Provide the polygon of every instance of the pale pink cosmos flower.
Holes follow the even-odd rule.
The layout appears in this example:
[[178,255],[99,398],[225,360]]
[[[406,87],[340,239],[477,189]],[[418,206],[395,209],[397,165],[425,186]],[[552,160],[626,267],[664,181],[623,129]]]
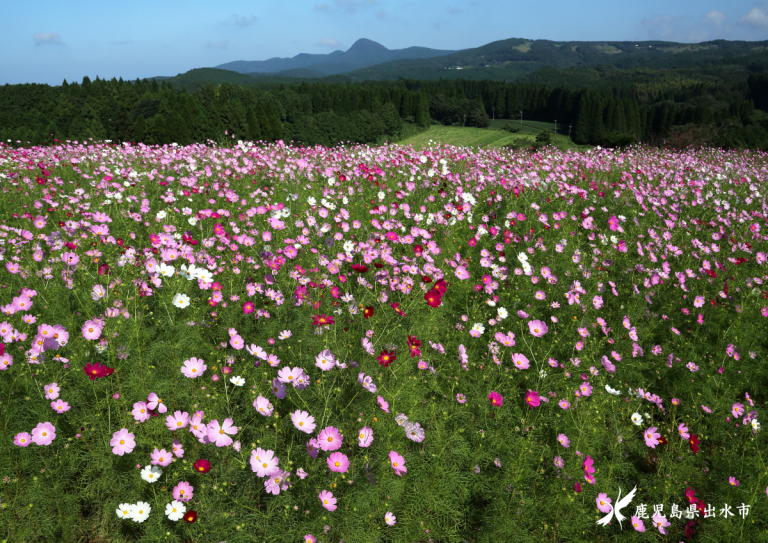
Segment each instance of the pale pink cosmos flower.
[[319,494],[319,498],[323,507],[329,511],[333,512],[337,508],[336,504],[338,500],[332,496],[334,495],[328,491],[324,490]]
[[641,532],[641,533],[646,531],[646,529],[644,525],[643,520],[636,516],[632,516],[631,518],[631,522],[636,531]]
[[162,414],[167,412],[167,408],[164,404],[162,399],[157,396],[154,392],[149,395],[147,405],[149,409],[153,410],[157,410],[158,413]]
[[184,450],[182,444],[178,440],[174,439],[172,446],[172,451],[174,455],[178,458],[183,458],[184,454]]
[[557,441],[564,447],[569,448],[570,442],[569,438],[564,434],[559,434],[557,438]]
[[324,371],[331,370],[336,364],[336,360],[333,354],[327,349],[325,349],[315,357],[317,367]]
[[279,471],[279,459],[274,456],[274,451],[270,450],[265,450],[259,447],[255,450],[252,450],[250,461],[252,471],[256,473],[258,477],[268,477]]
[[736,486],[736,487],[740,486],[740,484],[738,480],[734,477],[730,476],[732,477],[729,477],[729,484],[732,486]]
[[601,493],[597,495],[596,501],[598,510],[602,513],[609,513],[613,507],[610,505],[612,502],[612,498],[608,497],[607,493]]
[[44,422],[38,424],[32,431],[32,442],[38,445],[45,446],[50,445],[56,436],[56,431],[54,426],[49,422]]
[[314,430],[316,428],[315,419],[305,411],[297,410],[291,414],[291,418],[294,425],[297,429],[310,435]]
[[144,422],[150,418],[150,410],[146,403],[142,401],[138,401],[133,406],[132,415],[137,422]]
[[170,464],[173,458],[173,455],[164,449],[159,449],[155,448],[153,452],[150,455],[152,465],[159,465],[164,467]]
[[529,361],[525,355],[519,353],[515,353],[511,356],[513,365],[517,369],[529,369],[530,365]]
[[26,432],[19,432],[14,438],[14,444],[21,447],[27,447],[32,441],[30,434]]
[[258,413],[266,417],[270,417],[273,412],[273,405],[267,399],[260,395],[259,395],[253,404]]
[[134,434],[129,432],[126,428],[122,428],[114,433],[109,445],[112,446],[112,450],[113,454],[121,456],[127,453],[131,453],[135,447],[136,443]]
[[401,476],[405,473],[407,473],[407,469],[405,465],[405,458],[395,451],[390,451],[389,456],[391,466],[395,472],[396,475]]
[[665,529],[671,525],[671,524],[663,514],[656,512],[652,517],[652,521],[655,527],[657,527],[661,533],[666,535],[669,532]]
[[689,430],[685,423],[681,423],[678,427],[678,431],[681,437],[682,438],[686,440],[690,438]]
[[580,385],[579,389],[582,395],[587,397],[591,395],[593,388],[589,383],[590,382],[585,382]]
[[278,470],[270,476],[264,483],[265,489],[268,494],[279,495],[281,490],[287,490],[291,484],[287,480],[291,472],[287,471]]
[[45,398],[51,400],[55,400],[59,397],[59,393],[60,389],[56,382],[48,384],[44,388],[46,393]]
[[568,400],[564,399],[563,399],[557,404],[564,410],[568,410],[570,407],[570,403]]
[[342,453],[338,452],[334,452],[329,456],[327,460],[327,464],[330,470],[334,472],[343,473],[347,472],[350,464],[347,456]]
[[182,429],[187,427],[189,423],[190,417],[187,412],[175,411],[174,415],[168,415],[166,418],[166,425],[169,430],[173,431]]
[[466,268],[462,266],[460,266],[456,268],[455,273],[456,277],[460,279],[461,280],[465,280],[470,278],[470,275]]
[[743,404],[739,403],[734,403],[732,407],[732,415],[735,417],[739,417],[744,414],[745,410]]
[[694,301],[694,307],[699,308],[703,306],[705,302],[705,300],[704,296],[697,296]]
[[189,359],[184,361],[184,365],[181,369],[182,374],[189,378],[195,378],[200,376],[204,373],[207,368],[203,360],[193,357]]
[[60,399],[55,401],[51,402],[51,408],[56,412],[61,414],[71,409],[71,407],[68,403],[63,401]]
[[655,448],[660,442],[658,438],[661,437],[661,434],[657,432],[657,427],[652,427],[644,432],[645,441],[647,446],[655,449]]
[[372,428],[366,426],[359,430],[358,435],[358,440],[359,446],[365,448],[369,447],[374,439]]
[[338,450],[342,445],[343,437],[338,429],[332,426],[330,426],[323,429],[318,436],[319,447],[324,451],[329,452]]
[[390,413],[389,409],[389,405],[386,401],[382,396],[378,396],[377,401],[378,404],[381,409],[388,413]]
[[226,418],[222,424],[220,425],[216,418],[207,424],[207,433],[208,439],[218,447],[225,447],[231,445],[233,441],[228,435],[236,435],[238,431],[231,418]]
[[548,332],[548,328],[546,324],[542,321],[537,319],[532,321],[528,322],[530,333],[535,337],[541,337]]

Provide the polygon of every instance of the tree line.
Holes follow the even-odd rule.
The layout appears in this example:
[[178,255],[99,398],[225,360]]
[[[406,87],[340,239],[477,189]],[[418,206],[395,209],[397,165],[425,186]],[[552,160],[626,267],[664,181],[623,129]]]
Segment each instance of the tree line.
[[224,142],[234,134],[238,139],[269,142],[281,139],[303,145],[335,145],[342,142],[377,143],[394,140],[435,123],[458,126],[488,127],[492,116],[498,119],[518,119],[521,111],[527,120],[554,122],[578,144],[620,145],[639,141],[652,143],[685,129],[717,135],[717,141],[707,142],[727,148],[739,147],[768,148],[768,74],[751,74],[747,81],[721,81],[712,83],[673,79],[651,82],[644,80],[617,82],[613,87],[573,88],[533,83],[463,80],[423,80],[371,81],[356,83],[299,82],[261,87],[207,83],[190,92],[167,81],[83,79],[81,83],[64,81],[61,86],[30,84],[0,86],[0,139],[40,144],[86,139],[186,145],[195,142]]

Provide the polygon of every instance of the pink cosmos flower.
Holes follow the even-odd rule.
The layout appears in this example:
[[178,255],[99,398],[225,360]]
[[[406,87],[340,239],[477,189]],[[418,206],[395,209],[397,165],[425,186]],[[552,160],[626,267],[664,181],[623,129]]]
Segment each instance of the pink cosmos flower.
[[657,512],[652,516],[652,521],[654,526],[658,528],[661,533],[666,535],[669,532],[665,529],[671,525],[668,521],[666,517]]
[[314,430],[316,428],[315,419],[305,411],[296,410],[295,412],[291,414],[291,418],[294,425],[297,429],[310,435]]
[[392,526],[396,524],[396,520],[397,518],[392,512],[388,511],[385,515],[385,522],[387,525]]
[[378,396],[377,401],[378,404],[381,409],[388,413],[390,413],[389,409],[389,405],[386,401],[382,396]]
[[164,449],[158,450],[156,447],[150,455],[151,459],[151,465],[159,465],[163,467],[169,465],[172,461],[173,455]]
[[740,484],[738,480],[734,477],[729,477],[729,484],[732,486],[736,486],[736,487],[740,486]]
[[343,437],[338,429],[332,426],[330,426],[323,429],[318,436],[319,446],[323,451],[329,452],[338,450],[342,445]]
[[744,414],[745,410],[744,409],[744,405],[740,403],[734,403],[732,407],[732,415],[735,417],[739,417]]
[[189,423],[190,417],[187,412],[175,411],[174,415],[168,415],[166,418],[166,425],[169,430],[174,431],[182,429],[187,427]]
[[158,397],[154,392],[149,395],[147,405],[148,409],[155,410],[161,414],[167,412],[167,407],[163,404],[163,400]]
[[528,369],[530,367],[530,363],[526,356],[522,354],[518,353],[513,353],[511,359],[512,357],[512,362],[515,368],[520,370],[524,369]]
[[558,468],[562,469],[564,466],[564,462],[563,458],[558,455],[556,455],[553,460],[554,465]]
[[142,401],[138,401],[133,406],[132,415],[137,422],[144,422],[150,418],[150,410],[146,403]]
[[307,452],[312,458],[317,458],[320,448],[318,439],[312,437],[308,442],[306,446]]
[[82,328],[82,334],[85,339],[92,340],[98,339],[101,335],[103,328],[97,323],[90,320],[86,321]]
[[279,495],[281,490],[285,490],[291,485],[287,480],[291,472],[278,470],[269,477],[269,478],[265,480],[264,485],[267,493],[275,495]]
[[359,430],[358,435],[358,442],[360,447],[366,448],[370,446],[374,438],[372,428],[366,426]]
[[407,469],[405,465],[405,459],[400,454],[395,451],[390,451],[389,456],[391,466],[395,472],[396,475],[401,476],[405,473],[407,473]]
[[455,273],[456,277],[460,279],[461,280],[465,280],[470,278],[470,275],[466,268],[462,266],[460,266],[456,268]]
[[570,442],[569,438],[564,434],[559,434],[557,438],[557,440],[563,447],[568,448],[569,448]]
[[287,393],[286,390],[286,386],[277,378],[273,378],[272,388],[273,392],[278,399],[284,399]]
[[327,460],[327,464],[330,470],[334,472],[343,473],[347,472],[350,464],[347,456],[342,453],[338,452],[334,452],[329,456]]
[[315,357],[317,367],[324,371],[331,370],[336,364],[336,360],[333,354],[327,349],[325,349]]
[[678,427],[678,431],[681,437],[686,440],[690,438],[689,430],[685,423],[681,423]]
[[697,296],[694,300],[694,307],[699,308],[703,306],[705,302],[705,297],[703,296]]
[[532,321],[528,322],[530,333],[535,337],[541,337],[548,332],[548,328],[546,324],[542,321],[537,319]]
[[109,445],[112,446],[112,450],[113,454],[121,456],[127,453],[131,453],[136,446],[135,435],[124,428],[122,428],[114,433]]
[[645,526],[644,525],[643,520],[636,516],[632,516],[631,518],[631,522],[636,531],[641,532],[645,532],[646,530]]
[[271,450],[265,450],[259,447],[255,450],[252,450],[250,461],[252,471],[256,473],[258,477],[269,477],[273,474],[279,471],[279,459],[274,456],[274,452]]
[[589,383],[590,382],[585,382],[580,385],[579,389],[582,395],[587,397],[591,395],[593,388]]
[[601,493],[597,495],[596,501],[598,510],[602,513],[609,513],[613,507],[610,504],[612,503],[612,499],[605,493]]
[[267,399],[260,395],[254,402],[253,406],[257,411],[260,414],[266,417],[270,417],[273,411],[273,406]]
[[319,494],[319,498],[323,507],[329,511],[333,512],[337,508],[336,504],[338,500],[332,496],[334,495],[328,491],[324,490]]
[[14,444],[21,447],[27,447],[32,441],[31,436],[26,432],[19,432],[14,438]]
[[583,463],[582,468],[585,473],[585,480],[591,484],[595,484],[595,480],[592,474],[595,472],[595,468],[593,467],[594,461],[588,454]]
[[181,481],[173,488],[172,495],[174,499],[181,502],[185,502],[189,501],[193,498],[194,494],[194,487],[187,482]]
[[563,399],[557,404],[564,410],[568,410],[570,407],[570,403],[568,400],[564,399]]
[[231,418],[226,418],[221,426],[216,419],[212,420],[207,426],[207,431],[208,439],[218,447],[225,447],[231,445],[233,441],[228,435],[236,435],[238,431]]
[[531,409],[540,406],[540,399],[539,395],[537,391],[528,391],[525,396],[525,400]]
[[172,444],[172,451],[174,455],[178,458],[183,458],[184,454],[184,450],[182,444],[177,440],[175,438]]
[[55,400],[59,397],[59,393],[60,389],[56,382],[48,384],[44,388],[46,393],[45,398],[51,400]]
[[657,427],[652,427],[646,430],[644,434],[646,445],[650,447],[655,449],[655,448],[660,442],[658,438],[661,437],[661,434],[657,432]]
[[207,368],[203,360],[193,357],[183,362],[184,365],[181,369],[181,373],[185,376],[189,378],[195,378],[200,376],[204,373]]
[[56,412],[61,414],[71,409],[68,403],[63,401],[61,399],[51,402],[51,408]]
[[492,405],[498,407],[503,406],[503,397],[498,393],[494,391],[491,391],[488,396],[488,399],[491,401]]

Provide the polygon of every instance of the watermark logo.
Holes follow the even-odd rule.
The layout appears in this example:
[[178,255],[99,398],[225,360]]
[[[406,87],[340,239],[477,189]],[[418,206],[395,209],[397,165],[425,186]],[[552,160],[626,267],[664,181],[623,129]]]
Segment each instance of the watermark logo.
[[609,523],[615,514],[616,517],[622,530],[621,521],[626,518],[621,514],[621,510],[631,502],[635,495],[638,487],[636,485],[633,490],[622,499],[621,498],[621,488],[620,488],[618,497],[610,512],[601,519],[597,521],[597,525],[605,526]]

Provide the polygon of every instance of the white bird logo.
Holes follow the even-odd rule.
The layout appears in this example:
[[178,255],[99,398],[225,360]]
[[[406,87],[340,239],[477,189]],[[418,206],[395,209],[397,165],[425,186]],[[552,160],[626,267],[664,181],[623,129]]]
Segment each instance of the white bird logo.
[[626,518],[619,512],[630,503],[634,497],[637,489],[637,485],[633,490],[622,499],[621,499],[621,488],[620,488],[616,503],[612,508],[610,512],[601,519],[597,521],[597,525],[606,526],[615,514],[616,518],[617,519],[622,530],[621,521]]

